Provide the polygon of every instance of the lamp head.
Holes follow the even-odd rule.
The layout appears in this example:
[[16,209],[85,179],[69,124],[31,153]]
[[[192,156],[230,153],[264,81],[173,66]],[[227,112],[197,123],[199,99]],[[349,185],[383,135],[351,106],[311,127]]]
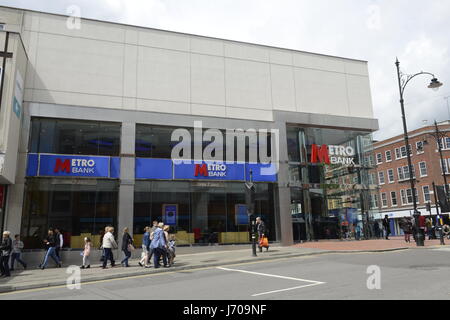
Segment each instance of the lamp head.
[[428,87],[429,88],[435,91],[436,91],[444,84],[440,82],[437,78],[433,78],[431,81],[431,82]]

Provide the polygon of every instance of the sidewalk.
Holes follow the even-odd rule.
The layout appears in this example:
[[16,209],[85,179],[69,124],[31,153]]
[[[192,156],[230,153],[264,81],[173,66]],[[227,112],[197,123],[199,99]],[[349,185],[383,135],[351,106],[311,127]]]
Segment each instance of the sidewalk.
[[[359,241],[351,240],[326,240],[315,242],[307,242],[293,246],[293,247],[325,250],[340,251],[348,251],[361,250],[378,251],[395,250],[413,248],[419,248],[414,241],[413,237],[411,237],[411,243],[406,243],[403,237],[390,237],[389,240],[382,239],[372,240],[363,240]],[[440,246],[440,240],[425,240],[425,247]],[[446,246],[450,244],[450,240],[445,239]]]
[[[393,238],[391,240],[342,241],[336,240],[303,243],[288,247],[283,247],[275,245],[266,253],[265,249],[262,253],[257,252],[258,257],[252,257],[251,246],[247,245],[224,247],[213,247],[179,248],[174,266],[170,268],[143,268],[138,266],[138,259],[130,260],[130,268],[120,267],[120,260],[116,258],[118,266],[104,270],[100,268],[100,262],[95,262],[90,269],[81,270],[81,283],[86,282],[145,275],[166,272],[176,272],[200,268],[220,266],[259,261],[330,253],[388,251],[415,248],[415,243],[407,244],[399,238]],[[54,268],[51,260],[48,269],[41,270],[31,266],[26,271],[19,269],[13,272],[11,278],[0,278],[0,292],[6,292],[54,286],[65,286],[69,276],[66,272],[67,265],[60,268]],[[439,246],[439,241],[425,241],[427,246]]]

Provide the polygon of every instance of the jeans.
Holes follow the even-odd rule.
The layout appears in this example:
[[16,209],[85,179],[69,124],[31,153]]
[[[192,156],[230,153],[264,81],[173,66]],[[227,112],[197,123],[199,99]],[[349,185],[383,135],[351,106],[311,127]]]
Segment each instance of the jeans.
[[111,248],[104,248],[104,253],[103,268],[105,268],[107,264],[107,261],[110,260],[111,264],[111,266],[115,266],[113,265],[115,264]]
[[55,247],[50,247],[47,252],[43,263],[41,267],[44,268],[46,267],[48,262],[48,258],[51,257],[59,267],[60,263],[60,261],[56,255]]
[[10,276],[9,261],[10,256],[8,255],[6,256],[1,256],[0,261],[0,267],[2,277],[4,275],[9,277]]
[[83,255],[83,266],[90,266],[90,261],[89,256]]
[[20,257],[21,257],[21,253],[14,253],[14,251],[11,255],[11,266],[10,270],[14,270],[14,268],[15,260],[17,260],[25,269],[27,265],[26,264]]
[[128,260],[131,256],[131,252],[126,249],[124,250],[123,251],[125,255],[125,257],[121,262],[121,264],[125,264],[124,263],[126,264],[124,265],[128,267],[129,266],[128,261]]
[[167,264],[167,258],[166,251],[162,248],[155,248],[154,250],[153,248],[154,258],[154,267],[157,268],[159,267],[159,260],[162,255],[164,265],[166,266]]

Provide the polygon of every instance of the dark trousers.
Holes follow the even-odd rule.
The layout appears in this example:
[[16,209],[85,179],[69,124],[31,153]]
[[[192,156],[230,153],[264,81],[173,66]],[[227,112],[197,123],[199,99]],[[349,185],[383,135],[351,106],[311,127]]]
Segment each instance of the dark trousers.
[[9,255],[7,256],[1,256],[0,261],[0,267],[1,275],[10,276],[9,261],[10,256]]
[[115,266],[113,265],[115,264],[111,248],[104,248],[104,254],[103,267],[106,267],[108,259],[111,263],[111,266]]
[[16,260],[25,268],[26,268],[26,264],[21,258],[21,253],[12,253],[11,256],[11,266],[10,270],[14,270],[14,268],[15,260]]
[[125,264],[125,266],[129,266],[128,261],[128,260],[131,256],[131,252],[126,249],[124,250],[123,251],[125,255],[125,257],[121,262],[121,264]]
[[154,251],[154,267],[157,268],[159,267],[159,260],[162,256],[164,265],[167,265],[167,258],[166,251],[162,248],[155,248]]
[[61,261],[60,252],[60,247],[55,247],[55,253],[57,257],[59,260],[60,261]]

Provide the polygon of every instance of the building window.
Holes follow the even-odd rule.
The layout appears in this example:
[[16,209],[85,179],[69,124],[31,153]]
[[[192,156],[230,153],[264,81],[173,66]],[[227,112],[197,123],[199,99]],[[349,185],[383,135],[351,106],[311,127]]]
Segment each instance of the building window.
[[423,189],[424,201],[425,202],[429,202],[431,200],[429,186],[423,186],[422,189]]
[[387,207],[388,205],[387,197],[386,193],[381,193],[382,208],[383,207]]
[[393,169],[389,169],[388,171],[387,169],[388,181],[390,183],[394,183],[395,181],[394,173]]
[[444,138],[443,138],[439,140],[440,147],[444,150],[450,149],[450,138],[448,137]]
[[370,195],[371,202],[371,206],[372,210],[374,208],[378,208],[378,195],[376,194],[372,194],[373,195]]
[[[395,150],[396,160],[405,158],[407,157],[406,148],[407,147],[403,146],[399,148],[395,148]],[[411,155],[411,152],[410,153]]]
[[397,192],[393,191],[391,193],[391,202],[392,206],[397,206],[398,203],[396,193]]
[[[401,191],[402,205],[406,205],[414,203],[413,202],[413,198],[412,194],[411,189],[402,189]],[[415,188],[415,192],[416,200],[418,197],[417,188],[416,190]]]
[[[406,180],[410,178],[409,172],[409,168],[408,166],[405,166],[397,168],[399,181],[401,181]],[[413,176],[415,179],[415,171],[413,166]]]
[[369,180],[368,183],[369,181],[369,185],[374,185],[375,183],[374,184],[375,179],[374,178],[374,174],[372,173],[371,172],[368,176]]
[[427,169],[426,162],[419,162],[420,174],[421,177],[423,177],[427,176]]
[[31,153],[43,153],[58,154],[81,155],[119,156],[120,152],[121,123],[91,121],[43,118],[32,118],[31,123],[31,132],[29,149]]
[[382,153],[378,153],[377,152],[376,157],[377,164],[381,164],[382,162]]
[[380,185],[385,184],[385,181],[384,172],[378,172],[379,183]]
[[[448,159],[444,159],[440,164],[441,169],[441,173],[442,175],[445,171],[445,174],[449,174],[449,169],[448,162],[447,164]],[[444,171],[443,169],[444,166]]]
[[386,162],[388,162],[392,161],[392,155],[390,150],[389,150],[385,152]]
[[418,141],[417,140],[416,145],[417,154],[421,154],[424,153],[424,148],[423,141]]

